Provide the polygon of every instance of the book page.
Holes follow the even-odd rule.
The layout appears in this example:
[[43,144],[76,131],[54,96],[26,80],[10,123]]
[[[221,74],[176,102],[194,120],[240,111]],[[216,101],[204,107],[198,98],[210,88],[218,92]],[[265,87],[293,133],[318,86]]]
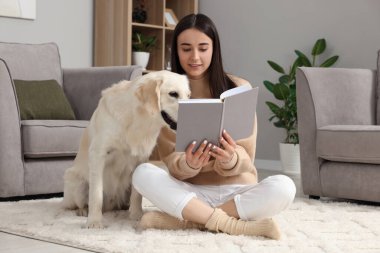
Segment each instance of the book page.
[[185,104],[200,103],[220,103],[222,102],[221,99],[179,99],[179,103]]
[[253,88],[249,85],[241,85],[243,86],[239,86],[228,90],[224,92],[220,95],[220,99],[222,99],[223,100],[224,98],[232,96],[246,91],[251,89]]
[[253,133],[253,129],[256,110],[257,101],[258,93],[258,86],[241,93],[226,97],[224,101],[224,106],[222,130],[225,129],[231,136],[235,141],[241,139],[249,137]]

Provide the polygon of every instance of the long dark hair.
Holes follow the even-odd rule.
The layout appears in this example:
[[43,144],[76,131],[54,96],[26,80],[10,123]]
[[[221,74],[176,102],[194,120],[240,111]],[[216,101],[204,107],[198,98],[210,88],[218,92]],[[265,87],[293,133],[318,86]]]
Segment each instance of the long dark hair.
[[218,99],[221,93],[236,86],[236,85],[228,76],[224,71],[222,61],[221,49],[220,44],[219,36],[215,25],[210,18],[203,14],[190,14],[181,19],[176,26],[172,40],[171,49],[171,57],[172,71],[181,74],[186,74],[183,68],[181,67],[178,54],[177,41],[179,35],[185,30],[192,28],[194,28],[205,34],[212,40],[213,44],[213,52],[212,56],[211,63],[208,70],[209,74],[210,90],[211,96]]

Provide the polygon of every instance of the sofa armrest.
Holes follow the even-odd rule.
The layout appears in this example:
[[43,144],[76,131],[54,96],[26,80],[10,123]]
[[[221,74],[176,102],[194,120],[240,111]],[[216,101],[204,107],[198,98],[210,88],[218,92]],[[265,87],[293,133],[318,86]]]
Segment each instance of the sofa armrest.
[[376,94],[375,71],[363,69],[316,68],[299,68],[296,73],[298,128],[300,142],[301,172],[303,190],[305,194],[310,195],[322,196],[322,191],[319,172],[320,164],[324,161],[317,157],[316,148],[316,130],[322,126],[331,125],[368,125],[375,124]]
[[122,80],[132,80],[137,77],[142,75],[142,68],[138,66],[118,66],[116,67],[96,67],[76,69],[63,69],[63,88],[66,95],[71,104],[71,105],[78,120],[89,120],[97,106],[100,98],[102,90]]
[[0,197],[6,197],[24,195],[24,173],[22,149],[21,138],[21,126],[16,94],[10,72],[4,60],[0,58]]

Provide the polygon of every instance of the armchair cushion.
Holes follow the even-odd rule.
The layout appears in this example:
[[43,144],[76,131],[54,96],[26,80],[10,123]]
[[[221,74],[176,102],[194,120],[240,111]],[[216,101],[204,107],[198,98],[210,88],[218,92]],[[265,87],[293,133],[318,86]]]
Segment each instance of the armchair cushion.
[[75,120],[75,115],[63,91],[62,87],[58,84],[56,80],[32,81],[14,80],[21,118],[22,120],[41,119],[47,119],[51,120],[56,119],[71,120]]
[[349,162],[363,163],[380,164],[380,126],[376,125],[329,125],[317,129],[317,143],[316,141],[317,156],[330,161]]
[[75,156],[78,151],[81,137],[85,128],[88,126],[88,121],[81,121],[77,120],[73,121],[69,120],[25,120],[21,122],[22,139],[23,147],[23,153],[26,158],[37,158],[54,157]]

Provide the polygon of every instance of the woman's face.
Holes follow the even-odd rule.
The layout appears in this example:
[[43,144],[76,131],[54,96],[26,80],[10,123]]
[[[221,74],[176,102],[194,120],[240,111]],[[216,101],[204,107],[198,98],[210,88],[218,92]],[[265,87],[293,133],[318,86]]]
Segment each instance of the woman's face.
[[184,32],[180,33],[177,39],[177,47],[179,59],[181,66],[184,70],[190,79],[198,79],[203,78],[206,74],[211,62],[213,50],[213,46],[212,41],[207,35],[196,29],[193,28],[182,31]]

